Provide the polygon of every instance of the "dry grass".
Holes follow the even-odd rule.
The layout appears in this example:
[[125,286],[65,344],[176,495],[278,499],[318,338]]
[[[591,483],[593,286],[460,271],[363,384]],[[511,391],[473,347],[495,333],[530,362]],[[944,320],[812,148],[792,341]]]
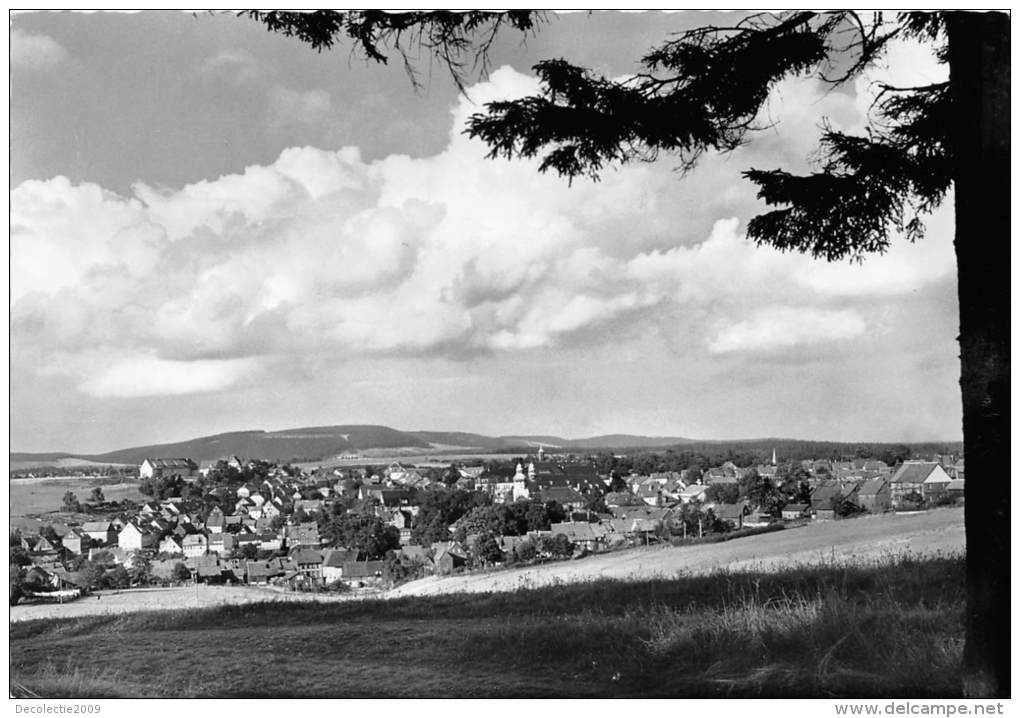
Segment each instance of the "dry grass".
[[54,697],[104,696],[505,697],[666,697],[739,696],[952,697],[961,694],[955,678],[961,655],[965,565],[961,557],[918,558],[910,555],[880,561],[796,566],[784,572],[739,571],[635,582],[608,580],[499,593],[318,604],[252,604],[11,624],[11,688]]

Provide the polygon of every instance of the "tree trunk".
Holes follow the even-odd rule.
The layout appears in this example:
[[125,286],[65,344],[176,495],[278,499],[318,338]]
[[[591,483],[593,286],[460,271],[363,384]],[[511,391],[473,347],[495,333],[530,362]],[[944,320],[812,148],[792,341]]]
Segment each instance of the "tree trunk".
[[967,598],[964,661],[964,692],[970,697],[1008,697],[1010,693],[1010,531],[1009,514],[1011,470],[1009,449],[1010,425],[1010,117],[1009,15],[1001,13],[956,13],[948,13],[947,26],[951,89],[954,104],[953,147],[955,190],[956,248],[960,318],[961,382],[966,481]]

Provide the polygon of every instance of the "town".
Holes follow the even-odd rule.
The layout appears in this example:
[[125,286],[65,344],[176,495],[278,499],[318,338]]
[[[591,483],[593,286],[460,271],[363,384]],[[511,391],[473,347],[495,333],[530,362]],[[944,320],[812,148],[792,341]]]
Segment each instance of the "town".
[[683,544],[739,538],[806,522],[845,520],[868,514],[914,511],[963,503],[965,477],[963,456],[943,454],[901,460],[892,465],[876,458],[779,460],[775,451],[757,463],[741,457],[709,466],[704,456],[689,453],[568,455],[548,454],[543,448],[513,460],[484,460],[439,466],[435,463],[304,468],[233,456],[198,463],[187,458],[147,458],[137,469],[138,488],[150,501],[106,501],[99,486],[82,499],[67,491],[60,516],[82,517],[83,521],[14,517],[11,525],[12,603],[71,600],[102,590],[197,583],[255,585],[283,591],[371,594],[417,578],[569,559],[651,543]]

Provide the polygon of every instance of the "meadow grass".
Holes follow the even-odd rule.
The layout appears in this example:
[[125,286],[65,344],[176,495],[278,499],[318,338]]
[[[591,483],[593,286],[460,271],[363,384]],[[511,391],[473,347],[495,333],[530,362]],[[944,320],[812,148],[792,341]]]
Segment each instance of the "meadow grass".
[[198,609],[11,623],[11,692],[50,697],[210,697],[699,697],[726,696],[959,697],[958,679],[963,639],[964,559],[956,555],[927,558],[897,556],[878,561],[794,566],[783,572],[720,571],[707,575],[636,581],[604,580],[487,594],[459,594],[339,603],[258,603]]

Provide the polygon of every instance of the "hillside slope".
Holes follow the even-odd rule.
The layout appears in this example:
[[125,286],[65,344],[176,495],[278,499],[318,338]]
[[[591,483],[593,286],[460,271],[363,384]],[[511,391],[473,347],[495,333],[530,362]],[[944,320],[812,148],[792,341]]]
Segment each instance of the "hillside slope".
[[402,585],[390,593],[394,597],[405,596],[506,591],[607,578],[642,580],[688,574],[702,574],[721,569],[771,570],[787,568],[797,563],[848,562],[899,554],[930,555],[963,552],[965,547],[963,509],[953,508],[920,513],[874,516],[840,521],[814,522],[806,526],[719,543],[682,546],[651,546],[594,556],[570,562],[555,562],[542,565],[483,574],[469,574],[444,578],[430,577]]
[[[428,442],[407,433],[383,426],[369,425],[340,425],[323,427],[307,427],[277,431],[242,431],[225,433],[172,443],[134,447],[95,455],[83,455],[77,457],[96,462],[139,464],[147,457],[187,457],[197,461],[212,460],[231,455],[237,455],[245,458],[275,461],[316,460],[338,454],[372,448],[411,447],[425,449],[431,447]],[[49,460],[73,456],[67,453],[53,454],[21,454],[11,453],[11,461],[25,462]]]

